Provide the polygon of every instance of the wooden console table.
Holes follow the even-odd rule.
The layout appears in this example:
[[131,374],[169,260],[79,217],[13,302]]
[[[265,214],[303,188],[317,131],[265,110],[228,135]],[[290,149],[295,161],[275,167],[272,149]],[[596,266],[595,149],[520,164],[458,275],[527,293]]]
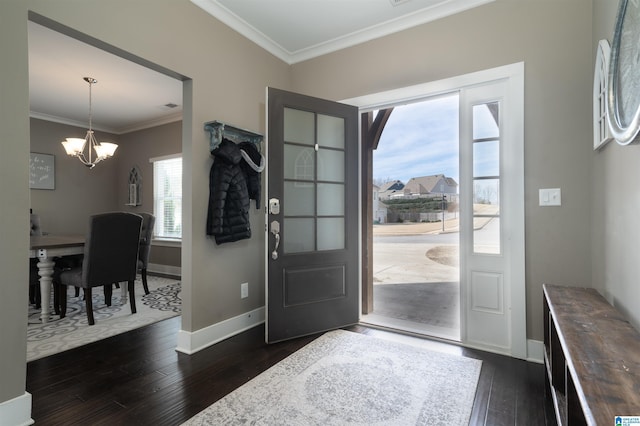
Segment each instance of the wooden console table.
[[616,416],[640,416],[640,335],[617,310],[613,307],[594,289],[556,286],[544,284],[544,336],[547,397],[552,398],[559,425],[614,425]]

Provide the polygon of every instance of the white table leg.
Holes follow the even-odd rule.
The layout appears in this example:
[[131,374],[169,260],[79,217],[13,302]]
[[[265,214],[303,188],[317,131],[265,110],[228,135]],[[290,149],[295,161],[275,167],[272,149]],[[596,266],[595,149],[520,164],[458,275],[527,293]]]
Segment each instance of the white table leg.
[[127,303],[128,297],[128,286],[127,288],[128,283],[126,282],[122,282],[124,283],[120,283],[121,295],[121,305],[125,305]]
[[54,262],[47,257],[47,249],[38,249],[38,256],[39,262],[37,263],[38,269],[38,273],[40,277],[41,305],[41,320],[44,324],[50,320],[50,299],[52,283],[52,279],[54,270]]

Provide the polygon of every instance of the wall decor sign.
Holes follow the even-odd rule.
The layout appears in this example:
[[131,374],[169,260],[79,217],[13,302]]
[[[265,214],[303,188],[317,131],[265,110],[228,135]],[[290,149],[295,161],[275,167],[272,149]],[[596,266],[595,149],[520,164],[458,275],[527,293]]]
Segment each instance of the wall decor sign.
[[594,74],[593,91],[593,122],[594,150],[598,150],[612,140],[607,119],[607,94],[610,51],[611,51],[609,42],[605,39],[599,41],[597,50]]
[[54,155],[38,153],[30,153],[29,172],[29,183],[30,189],[40,189],[55,190],[55,159]]
[[640,44],[638,40],[640,36],[640,0],[620,0],[611,48],[611,55],[608,79],[607,114],[611,134],[620,145],[627,145],[636,140],[640,127]]

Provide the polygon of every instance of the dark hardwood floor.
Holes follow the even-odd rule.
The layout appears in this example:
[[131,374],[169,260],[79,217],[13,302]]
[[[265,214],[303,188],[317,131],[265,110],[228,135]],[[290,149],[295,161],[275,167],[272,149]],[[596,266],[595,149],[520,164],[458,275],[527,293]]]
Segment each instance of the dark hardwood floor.
[[[178,425],[317,337],[312,336],[272,345],[264,344],[264,327],[257,327],[190,356],[175,352],[176,336],[181,320],[177,317],[29,363],[27,369],[27,390],[33,397],[32,418],[41,425]],[[549,410],[544,401],[544,371],[542,366],[511,358],[361,326],[348,327],[352,331],[397,340],[415,339],[421,345],[434,350],[441,350],[483,360],[483,364],[471,420],[471,425],[544,425]]]

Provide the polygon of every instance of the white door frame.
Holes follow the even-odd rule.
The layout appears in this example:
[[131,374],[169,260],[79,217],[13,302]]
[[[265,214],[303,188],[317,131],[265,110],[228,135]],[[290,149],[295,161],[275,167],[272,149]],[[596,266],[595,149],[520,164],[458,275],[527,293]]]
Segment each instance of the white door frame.
[[[520,62],[499,67],[412,86],[349,99],[342,102],[359,107],[361,113],[418,101],[423,99],[498,80],[506,80],[509,113],[511,118],[508,124],[512,151],[509,166],[518,172],[509,178],[514,179],[512,187],[517,189],[507,194],[514,220],[512,229],[508,230],[504,250],[510,250],[511,286],[507,309],[509,313],[510,348],[507,352],[491,347],[483,347],[476,344],[470,345],[464,340],[466,323],[462,317],[461,326],[462,345],[473,346],[485,350],[502,353],[521,359],[527,359],[525,264],[524,180],[524,63]],[[466,294],[466,288],[461,290],[461,294]]]

